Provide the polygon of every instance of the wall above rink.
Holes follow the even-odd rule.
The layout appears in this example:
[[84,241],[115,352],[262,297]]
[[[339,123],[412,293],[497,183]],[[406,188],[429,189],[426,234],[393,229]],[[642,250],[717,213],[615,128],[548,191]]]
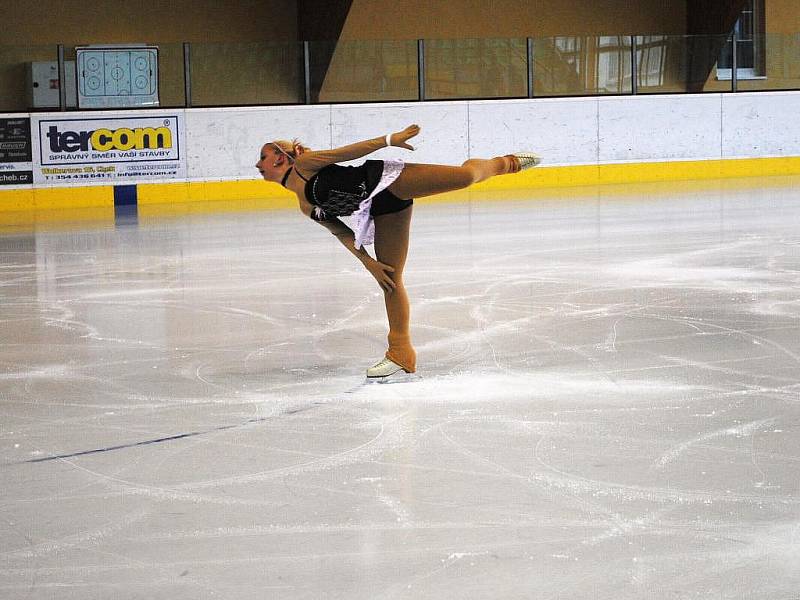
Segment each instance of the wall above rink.
[[458,164],[471,157],[488,157],[518,151],[535,151],[544,158],[541,166],[514,176],[495,178],[472,189],[477,190],[556,187],[634,182],[800,174],[800,92],[759,92],[755,93],[535,99],[409,103],[152,110],[132,112],[84,112],[12,114],[0,115],[0,192],[0,212],[128,204],[248,200],[270,207],[291,207],[294,198],[279,186],[261,181],[254,167],[264,140],[297,138],[311,148],[327,148],[379,136],[416,122],[423,127],[414,152],[391,147],[377,152],[375,158],[401,157],[407,161]]

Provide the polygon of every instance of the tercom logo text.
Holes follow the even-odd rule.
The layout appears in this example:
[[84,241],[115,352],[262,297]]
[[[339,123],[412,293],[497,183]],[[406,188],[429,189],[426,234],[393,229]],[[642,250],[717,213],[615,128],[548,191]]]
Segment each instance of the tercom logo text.
[[148,149],[172,148],[172,133],[168,127],[153,128],[149,127],[131,129],[127,128],[119,128],[112,130],[105,128],[89,131],[59,131],[58,127],[51,125],[46,134],[49,141],[50,150],[54,153],[67,152],[75,152],[93,150],[103,152],[115,150],[122,151]]

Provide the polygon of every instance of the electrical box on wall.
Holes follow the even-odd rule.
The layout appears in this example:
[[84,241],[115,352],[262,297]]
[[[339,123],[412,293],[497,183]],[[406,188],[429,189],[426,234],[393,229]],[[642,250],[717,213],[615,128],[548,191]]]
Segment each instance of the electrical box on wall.
[[88,46],[76,48],[78,107],[82,109],[89,108],[129,108],[159,106],[158,73],[158,48],[153,46],[136,45],[134,46]]
[[[55,60],[51,62],[31,62],[26,65],[26,83],[28,107],[32,109],[44,109],[53,108],[58,109],[60,105],[59,96],[59,81],[58,64]],[[74,109],[77,105],[75,66],[75,61],[65,61],[65,86],[67,107]]]

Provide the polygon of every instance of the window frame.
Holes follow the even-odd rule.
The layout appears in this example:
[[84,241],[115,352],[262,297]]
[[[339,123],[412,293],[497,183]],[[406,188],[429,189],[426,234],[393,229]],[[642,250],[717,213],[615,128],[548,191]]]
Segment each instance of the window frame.
[[[737,49],[738,51],[739,38],[743,17],[749,14],[752,30],[751,39],[753,46],[753,66],[737,66],[736,72],[737,80],[767,80],[766,67],[766,28],[764,0],[750,0],[747,7],[741,12],[734,25],[733,33],[737,36]],[[718,58],[716,70],[716,79],[720,81],[731,81],[733,74],[733,66],[720,67]],[[732,43],[732,38],[728,39],[723,50],[728,50]],[[728,53],[732,56],[732,47]]]

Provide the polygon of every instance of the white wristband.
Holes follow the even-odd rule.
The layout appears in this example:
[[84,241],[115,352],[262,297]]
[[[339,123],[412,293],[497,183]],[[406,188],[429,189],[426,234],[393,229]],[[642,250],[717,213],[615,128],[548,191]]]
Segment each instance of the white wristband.
[[391,134],[386,134],[385,139],[386,145],[387,147],[391,146],[391,142],[390,140]]

